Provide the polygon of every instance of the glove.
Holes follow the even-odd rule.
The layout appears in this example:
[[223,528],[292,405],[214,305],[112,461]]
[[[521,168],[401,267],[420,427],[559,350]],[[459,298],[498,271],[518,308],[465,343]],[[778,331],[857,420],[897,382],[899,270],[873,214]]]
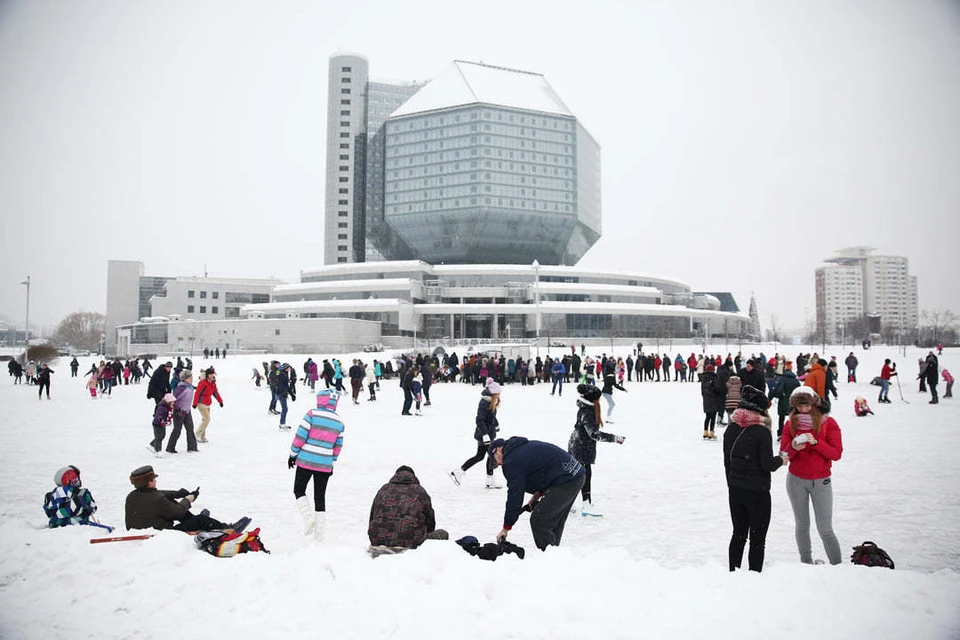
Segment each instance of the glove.
[[200,493],[200,488],[199,486],[192,492],[195,497],[198,497]]
[[193,404],[192,407],[193,409],[197,409],[197,405],[195,404]]
[[295,465],[296,461],[297,458],[294,456],[290,456],[288,459],[288,469],[293,469]]
[[223,402],[220,402],[219,404],[220,408],[223,408],[224,405]]
[[616,439],[616,443],[619,444],[623,444],[625,440],[625,436],[617,436]]

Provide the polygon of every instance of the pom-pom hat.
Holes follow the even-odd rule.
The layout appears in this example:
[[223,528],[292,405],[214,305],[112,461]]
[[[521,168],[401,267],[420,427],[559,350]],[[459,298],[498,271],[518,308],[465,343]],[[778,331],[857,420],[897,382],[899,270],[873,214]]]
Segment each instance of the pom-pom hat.
[[791,408],[796,409],[797,406],[803,404],[810,404],[816,406],[820,406],[820,398],[817,394],[811,387],[803,386],[798,386],[791,394],[789,402]]

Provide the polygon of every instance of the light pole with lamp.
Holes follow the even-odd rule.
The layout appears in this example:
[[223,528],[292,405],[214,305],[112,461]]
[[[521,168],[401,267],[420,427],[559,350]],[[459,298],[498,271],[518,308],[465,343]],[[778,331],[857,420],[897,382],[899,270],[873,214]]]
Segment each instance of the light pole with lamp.
[[535,302],[536,314],[535,318],[536,338],[536,348],[537,356],[539,359],[539,348],[541,324],[540,307],[539,284],[539,273],[540,263],[535,259],[532,264],[535,275]]
[[25,326],[25,340],[24,363],[25,365],[28,359],[29,343],[29,314],[30,294],[31,278],[28,274],[25,281],[22,281],[21,284],[26,286],[26,303]]

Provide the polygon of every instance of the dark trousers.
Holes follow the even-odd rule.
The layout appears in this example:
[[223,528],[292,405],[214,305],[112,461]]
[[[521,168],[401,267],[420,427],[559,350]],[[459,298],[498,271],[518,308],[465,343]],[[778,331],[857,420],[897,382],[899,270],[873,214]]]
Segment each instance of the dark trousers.
[[703,428],[704,431],[714,431],[716,418],[717,416],[716,412],[711,411],[706,413],[705,412],[705,416]]
[[584,464],[585,472],[585,479],[581,491],[581,496],[584,501],[592,503],[591,494],[592,464]]
[[728,489],[730,511],[733,531],[728,550],[730,572],[741,567],[742,558],[748,535],[750,540],[748,559],[749,570],[762,572],[765,550],[765,540],[771,516],[771,499],[769,491],[753,491],[732,487]]
[[530,525],[535,544],[541,550],[545,550],[548,545],[559,546],[570,508],[582,488],[587,475],[581,474],[568,482],[550,487],[543,496],[530,515]]
[[423,384],[422,387],[422,394],[426,404],[429,405],[431,404],[430,397],[430,389],[433,384]]
[[188,451],[197,451],[197,441],[194,430],[194,425],[191,412],[186,412],[175,410],[173,417],[173,427],[165,450],[170,453],[176,453],[176,448],[182,429],[186,429],[187,447]]
[[488,455],[488,446],[481,440],[477,440],[477,451],[475,455],[464,462],[461,466],[461,470],[465,472],[471,467],[485,458],[487,458],[486,469],[487,475],[493,475],[493,469],[491,461]]
[[49,398],[50,385],[50,381],[41,381],[38,385],[39,388],[38,393],[38,397],[41,397],[43,394],[44,388],[46,388],[47,397]]
[[777,438],[779,439],[782,435],[783,428],[786,418],[788,414],[779,414],[778,419],[778,423]]
[[404,395],[404,399],[402,411],[402,414],[409,415],[413,402],[413,397],[411,391],[408,389],[403,389]]
[[294,485],[294,494],[297,499],[306,495],[306,488],[309,481],[312,478],[314,482],[314,503],[316,511],[325,511],[325,495],[328,482],[333,472],[313,471],[297,466]]
[[199,514],[193,514],[188,512],[186,517],[173,527],[173,529],[186,532],[199,531],[225,530],[231,528],[231,526],[205,515]]
[[351,378],[351,382],[352,398],[354,403],[358,403],[358,399],[362,390],[362,379]]
[[166,432],[165,426],[153,426],[154,438],[150,443],[154,450],[158,452],[161,450]]

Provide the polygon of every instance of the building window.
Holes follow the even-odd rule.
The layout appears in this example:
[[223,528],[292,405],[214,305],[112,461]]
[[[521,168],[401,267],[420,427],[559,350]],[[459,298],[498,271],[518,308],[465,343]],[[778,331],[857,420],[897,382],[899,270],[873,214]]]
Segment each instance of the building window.
[[343,116],[350,116],[350,110],[341,110],[340,115]]
[[280,334],[280,329],[275,329],[275,336],[279,336]]
[[341,70],[344,73],[350,73],[352,70],[353,69],[349,66],[343,66]]
[[199,313],[204,314],[206,313],[206,306],[200,306],[199,309]]
[[348,212],[346,211],[339,211],[338,214],[339,217],[346,217],[348,216]]
[[349,127],[350,125],[349,121],[341,121],[340,124],[340,126],[345,127]]
[[[347,154],[340,154],[339,158],[341,161],[345,161],[349,160],[349,155]],[[341,167],[341,169],[345,169],[345,167]]]
[[338,251],[347,251],[347,246],[345,245],[338,245]]
[[340,222],[342,223],[338,223],[338,228],[347,228],[348,226],[348,224],[344,222]]
[[220,309],[216,306],[212,306],[211,309],[211,313],[213,314],[217,314],[219,310]]
[[348,132],[341,132],[340,135],[341,138],[348,138],[350,137],[350,133]]
[[341,99],[341,105],[349,105],[351,104],[351,100],[349,99]]
[[342,200],[338,200],[338,205],[347,205],[349,204],[348,200],[344,200],[340,199]]
[[349,148],[349,143],[340,143],[339,148],[342,149],[348,150]]
[[339,262],[337,263],[345,263],[347,262],[347,258],[343,257],[339,257],[337,261]]
[[195,309],[194,305],[188,305],[187,308],[187,312],[190,313],[194,313]]
[[339,170],[342,171],[349,171],[349,166],[342,165],[344,166],[339,166]]
[[349,181],[349,177],[345,176],[341,176],[343,177],[339,177],[338,180],[339,182],[344,183]]
[[193,290],[188,290],[187,294],[188,298],[194,298],[195,296],[195,291]]
[[211,293],[212,300],[213,299],[219,299],[219,292],[217,291],[215,291]]
[[342,83],[351,83],[351,78],[349,77],[343,77],[341,80]]
[[207,298],[207,292],[205,291],[200,291],[200,298],[203,299]]
[[348,239],[348,235],[346,234],[338,234],[338,240],[346,240]]
[[337,191],[341,194],[346,194],[350,191],[346,188],[341,188]]
[[342,88],[341,90],[341,94],[350,94],[351,92],[350,88]]

